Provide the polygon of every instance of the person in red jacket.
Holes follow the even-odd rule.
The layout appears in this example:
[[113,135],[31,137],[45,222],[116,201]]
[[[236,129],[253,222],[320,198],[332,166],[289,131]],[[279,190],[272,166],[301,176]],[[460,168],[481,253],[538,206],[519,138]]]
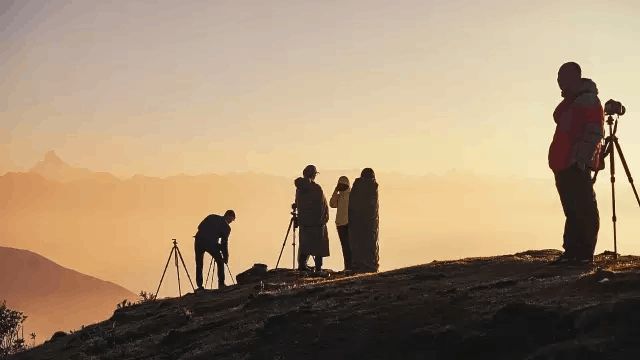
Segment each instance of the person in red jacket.
[[599,227],[599,214],[590,171],[597,169],[600,161],[602,139],[604,135],[604,114],[596,85],[592,80],[583,78],[578,63],[570,62],[562,65],[558,73],[558,84],[562,92],[563,101],[556,107],[553,115],[556,125],[556,129],[549,151],[549,165],[554,173],[556,185],[566,219],[563,238],[564,254],[554,263],[592,263]]

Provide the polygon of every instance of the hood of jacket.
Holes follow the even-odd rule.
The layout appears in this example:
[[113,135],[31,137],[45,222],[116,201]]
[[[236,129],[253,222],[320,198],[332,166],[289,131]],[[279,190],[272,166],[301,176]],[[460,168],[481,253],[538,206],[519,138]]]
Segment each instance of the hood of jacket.
[[564,98],[560,104],[556,108],[553,114],[554,122],[559,123],[561,117],[572,105],[583,106],[600,106],[600,101],[598,97],[598,91],[596,83],[592,80],[587,78],[583,78],[581,90],[573,97]]
[[302,191],[306,191],[311,189],[312,188],[314,183],[309,179],[301,177],[300,177],[296,179],[295,178],[294,184],[298,190]]
[[574,104],[583,105],[589,106],[599,104],[598,94],[598,90],[595,82],[590,79],[584,78],[582,81],[582,87],[578,94],[573,102]]
[[361,178],[357,178],[354,182],[354,187],[355,187],[357,183],[358,185],[364,188],[378,189],[378,184],[376,180],[377,179],[359,177]]

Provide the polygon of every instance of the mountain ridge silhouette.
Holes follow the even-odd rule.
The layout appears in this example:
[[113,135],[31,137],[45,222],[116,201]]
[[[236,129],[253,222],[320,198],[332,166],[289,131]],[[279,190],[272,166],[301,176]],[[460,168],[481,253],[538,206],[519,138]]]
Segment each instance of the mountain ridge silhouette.
[[6,300],[9,307],[24,312],[28,317],[25,324],[26,332],[35,332],[40,342],[46,339],[54,332],[58,330],[68,331],[101,320],[112,313],[117,303],[125,299],[135,300],[136,295],[123,287],[114,283],[67,268],[33,251],[8,247],[0,246],[0,300]]

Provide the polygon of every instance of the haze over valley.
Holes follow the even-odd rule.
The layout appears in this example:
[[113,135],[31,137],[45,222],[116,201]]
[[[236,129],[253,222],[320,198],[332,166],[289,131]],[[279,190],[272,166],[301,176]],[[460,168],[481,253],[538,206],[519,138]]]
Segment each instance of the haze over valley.
[[[0,245],[26,249],[39,253],[66,267],[122,285],[134,292],[155,290],[171,246],[171,238],[177,238],[189,270],[193,278],[193,236],[200,220],[209,213],[221,213],[231,207],[237,211],[238,219],[232,226],[230,242],[230,267],[237,273],[258,262],[274,267],[290,216],[289,212],[294,193],[293,181],[297,174],[286,177],[253,173],[186,175],[158,178],[139,175],[124,179],[71,166],[51,151],[27,173],[6,173],[0,177]],[[444,175],[410,176],[382,172],[378,174],[380,185],[381,269],[390,269],[444,259],[510,253],[525,249],[560,248],[563,222],[560,205],[551,180],[493,178],[452,171]],[[619,181],[619,249],[624,253],[632,253],[639,248],[632,233],[639,230],[635,217],[640,216],[627,185]],[[609,217],[608,181],[604,175],[598,185],[602,226],[597,252],[612,248]],[[332,208],[329,226],[331,253],[325,265],[335,270],[342,270],[342,255],[333,223],[335,214]],[[335,171],[320,169],[319,181],[328,198],[339,175],[346,174],[353,180],[359,171]],[[176,295],[175,272],[170,272],[159,295]],[[291,267],[291,247],[289,242],[284,252],[282,266]]]

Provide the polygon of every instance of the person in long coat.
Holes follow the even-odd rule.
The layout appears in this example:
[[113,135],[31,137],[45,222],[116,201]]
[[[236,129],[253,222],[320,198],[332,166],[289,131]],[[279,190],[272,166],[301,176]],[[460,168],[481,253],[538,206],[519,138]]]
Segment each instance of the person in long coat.
[[376,181],[374,171],[370,168],[366,168],[362,170],[361,177],[355,180],[350,193],[348,219],[349,217],[349,244],[351,248],[352,262],[352,270],[359,272],[377,272],[379,268],[379,245],[378,247],[379,225],[378,184]]
[[330,256],[328,232],[326,225],[329,219],[329,211],[327,202],[322,189],[315,181],[317,173],[316,166],[310,165],[303,170],[303,177],[297,178],[294,182],[296,189],[296,197],[295,201],[298,213],[299,236],[298,269],[305,271],[310,270],[307,265],[308,257],[313,256],[315,263],[315,271],[322,271],[323,257]]

